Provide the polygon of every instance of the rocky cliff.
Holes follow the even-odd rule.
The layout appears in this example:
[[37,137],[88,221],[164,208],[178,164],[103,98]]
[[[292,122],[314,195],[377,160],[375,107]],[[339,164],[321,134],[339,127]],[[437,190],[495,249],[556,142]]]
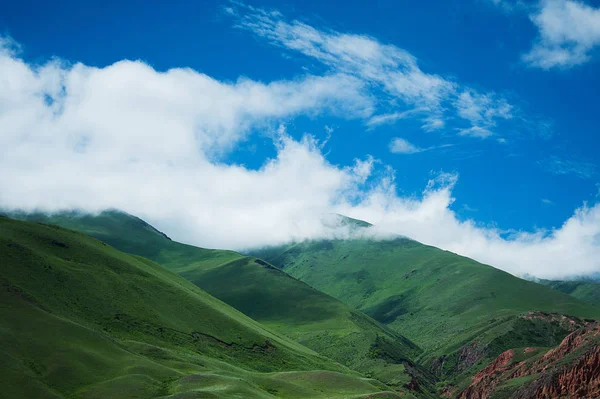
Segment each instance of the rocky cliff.
[[586,325],[566,336],[558,346],[547,351],[534,348],[512,349],[504,352],[472,378],[471,384],[456,396],[462,399],[483,399],[492,398],[497,395],[504,398],[525,399],[534,398],[538,399],[557,398],[600,398],[600,323]]

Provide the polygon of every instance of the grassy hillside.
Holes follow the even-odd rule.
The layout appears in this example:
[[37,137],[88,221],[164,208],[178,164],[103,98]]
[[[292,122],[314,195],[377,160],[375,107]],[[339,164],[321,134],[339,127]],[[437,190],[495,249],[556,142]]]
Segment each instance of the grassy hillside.
[[[447,394],[466,390],[474,375],[482,371],[507,349],[554,347],[577,326],[585,325],[585,318],[600,317],[600,309],[544,286],[522,280],[494,268],[457,255],[404,238],[382,241],[363,239],[350,240],[310,241],[254,251],[249,257],[234,252],[202,249],[174,242],[138,218],[118,212],[105,212],[95,216],[62,213],[53,216],[27,215],[31,219],[68,226],[99,238],[124,250],[149,257],[267,326],[323,354],[406,392],[409,386],[417,396],[430,396],[431,385],[437,381],[437,388]],[[360,228],[369,226],[353,220],[347,221]],[[561,313],[575,316],[565,318]]]
[[122,212],[111,211],[92,216],[73,213],[61,213],[50,216],[42,214],[17,215],[23,218],[51,223],[78,230],[98,238],[121,250],[145,256],[182,276],[189,281],[259,322],[318,352],[360,372],[375,377],[395,388],[405,390],[413,379],[423,388],[417,395],[426,396],[432,377],[411,362],[422,351],[417,346],[399,334],[340,301],[317,290],[259,259],[228,251],[203,249],[175,242],[140,219]]
[[579,299],[589,304],[600,305],[600,283],[595,281],[564,281],[540,280],[538,282],[551,288]]
[[253,252],[259,256],[312,286],[366,312],[376,319],[413,338],[416,343],[426,348],[432,348],[451,338],[459,338],[468,335],[469,331],[489,324],[490,320],[517,314],[524,311],[535,310],[563,313],[584,317],[596,317],[600,315],[600,309],[583,303],[571,297],[538,284],[519,279],[507,273],[464,257],[404,238],[381,241],[364,239],[305,242]]
[[524,312],[535,311],[562,313],[585,318],[598,318],[600,309],[538,284],[522,280],[499,270],[464,257],[404,238],[383,241],[363,239],[348,240],[310,241],[254,251],[253,255],[263,258],[304,282],[353,306],[415,342],[425,350],[418,361],[443,381],[453,384],[458,384],[471,376],[506,349],[521,346],[555,346],[569,332],[553,317],[528,318],[523,316]]
[[79,397],[87,398],[126,397],[270,398],[275,397],[304,398],[344,398],[397,396],[379,382],[363,378],[334,362],[264,327],[180,277],[147,259],[124,254],[93,238],[57,227],[17,221],[0,216],[0,255],[2,274],[0,281],[0,387],[3,397],[20,398],[46,398]]

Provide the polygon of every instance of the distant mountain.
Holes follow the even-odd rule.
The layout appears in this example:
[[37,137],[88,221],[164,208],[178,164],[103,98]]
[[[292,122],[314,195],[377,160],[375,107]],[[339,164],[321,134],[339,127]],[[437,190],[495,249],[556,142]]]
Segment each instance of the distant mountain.
[[[316,240],[251,251],[252,255],[260,257],[279,267],[291,275],[363,312],[412,340],[425,351],[418,358],[419,363],[457,392],[478,371],[506,350],[519,347],[551,347],[557,345],[570,331],[552,312],[574,316],[574,320],[600,317],[600,308],[586,304],[572,297],[535,283],[519,279],[507,273],[464,257],[404,238],[386,240],[363,239],[343,240]],[[531,311],[541,312],[537,318],[525,317]]]
[[[388,328],[364,314],[292,277],[259,258],[245,256],[232,251],[204,249],[182,244],[171,240],[164,234],[137,217],[118,211],[107,211],[96,215],[66,212],[49,215],[40,213],[32,214],[19,213],[10,215],[22,219],[53,224],[76,230],[97,238],[123,251],[146,257],[162,265],[257,321],[332,359],[358,371],[374,377],[397,389],[405,391],[418,386],[415,395],[429,397],[434,377],[411,361],[423,351],[419,347],[395,331]],[[331,223],[365,227],[369,224],[332,214]]]
[[600,305],[600,282],[591,280],[558,281],[538,279],[537,282],[564,293],[579,299],[589,304]]
[[0,216],[0,261],[2,272],[0,283],[0,384],[3,398],[141,398],[158,397],[267,398],[275,396],[299,398],[397,397],[378,381],[363,378],[343,366],[269,330],[175,274],[144,258],[125,254],[93,238],[58,227],[17,221]]

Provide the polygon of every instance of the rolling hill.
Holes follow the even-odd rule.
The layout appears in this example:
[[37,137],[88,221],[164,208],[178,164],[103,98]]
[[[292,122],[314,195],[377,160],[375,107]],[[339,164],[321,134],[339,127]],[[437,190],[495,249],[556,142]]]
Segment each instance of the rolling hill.
[[365,378],[337,363],[263,326],[173,273],[147,259],[123,253],[96,239],[58,227],[19,221],[0,216],[0,255],[2,274],[0,281],[0,396],[12,398],[146,398],[150,397],[177,398],[310,398],[398,397],[379,381]]
[[203,249],[172,241],[165,235],[137,217],[119,211],[108,211],[95,215],[65,212],[50,215],[42,214],[10,214],[19,218],[58,225],[88,234],[101,240],[122,251],[146,257],[172,271],[262,324],[310,348],[355,370],[378,379],[396,389],[405,391],[417,387],[413,394],[428,398],[432,393],[433,376],[412,361],[422,352],[419,347],[396,332],[344,303],[309,286],[256,257],[248,257],[232,251]]

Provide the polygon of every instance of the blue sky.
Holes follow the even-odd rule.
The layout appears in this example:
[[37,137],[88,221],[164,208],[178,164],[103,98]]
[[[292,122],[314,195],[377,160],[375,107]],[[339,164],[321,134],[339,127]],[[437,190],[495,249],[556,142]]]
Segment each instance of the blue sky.
[[[40,76],[41,66],[50,65],[59,80],[79,69],[107,71],[125,67],[123,60],[140,61],[156,74],[184,67],[249,95],[248,102],[238,115],[205,128],[220,137],[204,140],[194,132],[204,162],[260,174],[291,145],[308,145],[330,167],[346,173],[359,162],[370,162],[370,173],[354,187],[352,194],[333,207],[365,218],[371,214],[364,199],[394,178],[393,194],[403,201],[425,201],[430,183],[447,193],[444,208],[457,221],[512,240],[522,232],[530,235],[524,241],[549,238],[585,204],[595,208],[600,190],[599,150],[600,34],[600,1],[541,0],[528,2],[501,0],[442,1],[302,2],[153,1],[47,2],[22,1],[3,4],[0,26],[8,56]],[[73,206],[85,208],[84,201],[70,201],[61,196],[49,204],[47,192],[40,189],[27,206],[52,209]],[[76,140],[75,148],[84,148],[97,137],[79,126],[67,125],[74,130],[65,140]],[[61,114],[75,91],[66,82],[53,94],[43,94],[61,106]],[[479,253],[423,233],[415,238],[474,256]],[[262,106],[252,90],[259,86],[282,97],[279,104]],[[181,223],[150,208],[141,208],[144,215],[169,229]],[[23,195],[33,192],[30,186],[0,198],[4,206],[17,207]],[[198,244],[226,246],[228,241],[209,241],[179,233],[182,240]],[[141,209],[117,196],[97,205]],[[595,252],[600,238],[594,232],[583,240]],[[228,116],[230,97],[211,113]],[[127,81],[106,78],[102,83],[111,87],[128,86]],[[74,197],[91,190],[77,186],[68,186]],[[169,140],[168,127],[149,140]],[[589,267],[580,273],[595,271],[600,265],[586,257]],[[143,99],[130,104],[134,113],[143,107]],[[127,159],[143,159],[142,155],[133,152]],[[394,218],[384,212],[377,221]],[[496,257],[479,259],[495,264]],[[440,227],[447,216],[441,215]]]

